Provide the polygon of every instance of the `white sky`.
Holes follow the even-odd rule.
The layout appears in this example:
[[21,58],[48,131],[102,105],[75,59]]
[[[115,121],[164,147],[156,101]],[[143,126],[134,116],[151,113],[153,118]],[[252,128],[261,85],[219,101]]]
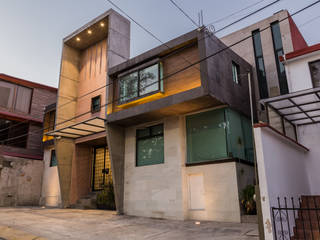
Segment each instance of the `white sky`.
[[[106,0],[0,0],[1,5],[0,12],[0,72],[32,81],[57,87],[59,76],[62,41],[64,37],[112,7]],[[172,5],[169,0],[112,0],[132,17],[148,29],[164,42],[194,29],[193,24]],[[204,24],[207,24],[252,4],[259,2],[259,0],[175,0],[191,17],[197,21],[198,12],[202,9],[204,16]],[[312,8],[301,13],[293,18],[298,26],[303,25],[300,29],[309,45],[320,42],[319,26],[320,22],[320,3]],[[281,0],[279,3],[229,28],[223,33],[219,33],[220,36],[267,17],[282,9],[288,9],[291,14],[316,0]],[[131,23],[131,58],[159,45],[157,41],[133,23]],[[273,1],[274,0],[266,0],[216,25],[217,29]]]

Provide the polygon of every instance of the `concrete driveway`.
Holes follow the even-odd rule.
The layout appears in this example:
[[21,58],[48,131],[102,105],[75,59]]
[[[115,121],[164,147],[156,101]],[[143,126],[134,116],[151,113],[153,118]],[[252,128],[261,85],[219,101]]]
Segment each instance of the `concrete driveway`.
[[172,239],[177,240],[195,240],[193,239],[202,240],[209,239],[222,240],[243,239],[257,240],[257,224],[251,224],[220,223],[214,222],[201,222],[199,226],[193,221],[181,221],[163,220],[137,217],[123,216],[117,216],[113,211],[89,210],[67,209],[18,208],[0,208],[0,239],[17,240],[23,239],[28,240],[54,239],[61,240],[67,239],[88,240],[102,239],[111,240],[140,240],[144,239],[157,240],[168,240]]

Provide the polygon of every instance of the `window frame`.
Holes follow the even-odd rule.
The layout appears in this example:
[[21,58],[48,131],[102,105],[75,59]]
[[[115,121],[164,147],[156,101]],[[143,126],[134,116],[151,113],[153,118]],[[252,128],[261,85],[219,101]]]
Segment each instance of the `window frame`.
[[[314,78],[312,74],[311,68],[311,64],[319,62],[319,66],[320,64],[320,59],[319,59],[312,61],[308,62],[309,70],[312,83],[313,88],[315,88],[315,82]],[[320,78],[319,81],[320,83]]]
[[[101,95],[97,95],[99,96],[96,96],[92,98],[91,99],[91,113],[96,113],[101,111]],[[94,109],[93,104],[95,99],[99,99],[99,108],[96,110]]]
[[[237,84],[238,85],[242,84],[241,83],[240,78],[240,65],[238,64],[234,61],[232,61],[232,74],[233,82]],[[236,75],[234,75],[234,73],[233,69],[237,70],[236,71]],[[236,80],[235,82],[235,78],[236,76]]]
[[[260,99],[264,99],[269,98],[269,94],[268,83],[266,74],[266,70],[265,68],[263,52],[261,38],[260,30],[258,29],[253,31],[252,32],[252,37],[254,52],[255,63],[256,69],[257,78],[258,82],[259,94]],[[260,43],[261,47],[261,55],[257,55],[257,50],[255,42],[255,37],[254,39],[255,34],[259,34]],[[263,60],[262,61],[265,77],[261,76],[259,68],[259,59]],[[266,89],[266,91],[263,95],[264,90],[261,86],[265,84]],[[264,81],[265,81],[265,83],[261,82]],[[265,93],[265,96],[261,96],[264,95]],[[261,78],[263,77],[264,79]]]
[[[135,167],[140,167],[154,165],[163,164],[165,163],[164,158],[165,158],[163,154],[163,157],[162,162],[158,163],[154,163],[139,165],[138,162],[138,141],[141,140],[151,139],[152,138],[162,136],[164,142],[164,123],[157,123],[159,124],[143,127],[145,128],[137,128],[136,130],[136,134],[135,138],[136,142],[136,147],[135,149],[136,151]],[[161,134],[152,134],[152,130],[150,130],[154,127],[158,127],[156,126],[162,126],[162,130],[163,129]],[[148,129],[149,133],[149,135],[148,136],[140,137],[138,135],[138,130]],[[164,150],[163,148],[163,152],[164,154]],[[163,147],[164,149],[164,146]]]
[[[279,21],[275,21],[270,24],[271,30],[272,39],[273,45],[274,53],[276,64],[278,79],[280,95],[288,94],[289,92],[289,90],[287,78],[285,68],[285,66],[281,63],[279,58],[278,55],[279,51],[280,53],[281,51],[283,56],[284,52],[281,34],[280,25]],[[281,44],[281,48],[276,48],[276,44],[274,30],[274,26],[275,26],[278,25],[280,37]],[[282,64],[284,69],[284,74],[281,74],[280,65],[281,64]],[[283,86],[282,88],[283,84],[285,84],[284,89]]]
[[[55,149],[52,149],[50,153],[50,160],[49,167],[56,167],[58,165],[57,162],[56,157],[56,153]],[[55,165],[53,165],[53,160],[52,162],[53,153],[55,157]]]
[[[158,61],[160,62],[154,62],[143,66],[143,67],[130,71],[126,72],[126,74],[117,77],[117,94],[118,98],[117,101],[117,105],[122,105],[136,100],[142,98],[152,95],[159,92],[163,92],[163,86],[162,81],[163,83],[162,72],[162,62]],[[140,94],[140,71],[141,71],[155,65],[157,65],[158,69],[158,81],[157,79],[158,85],[158,89],[154,91],[141,95]],[[123,101],[121,101],[120,92],[120,84],[121,78],[134,73],[137,73],[137,96],[127,100]]]

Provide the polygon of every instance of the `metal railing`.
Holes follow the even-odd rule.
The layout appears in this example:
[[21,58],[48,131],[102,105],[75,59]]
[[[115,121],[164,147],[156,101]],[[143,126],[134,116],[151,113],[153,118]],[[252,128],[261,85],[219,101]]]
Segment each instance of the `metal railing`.
[[288,200],[285,196],[282,202],[279,197],[277,199],[278,207],[271,207],[272,217],[274,236],[276,240],[289,240],[297,238],[298,239],[311,239],[313,240],[320,239],[320,208],[319,199],[315,196],[307,196],[303,199],[299,198],[296,200],[292,197]]

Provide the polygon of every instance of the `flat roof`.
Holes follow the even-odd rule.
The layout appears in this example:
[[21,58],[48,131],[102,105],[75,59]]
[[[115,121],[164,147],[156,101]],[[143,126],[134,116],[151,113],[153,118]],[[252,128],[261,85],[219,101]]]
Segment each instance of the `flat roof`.
[[270,107],[286,120],[297,126],[311,124],[320,123],[320,87],[314,88],[300,91],[280,96],[266,99],[259,101],[263,104],[267,107]]

